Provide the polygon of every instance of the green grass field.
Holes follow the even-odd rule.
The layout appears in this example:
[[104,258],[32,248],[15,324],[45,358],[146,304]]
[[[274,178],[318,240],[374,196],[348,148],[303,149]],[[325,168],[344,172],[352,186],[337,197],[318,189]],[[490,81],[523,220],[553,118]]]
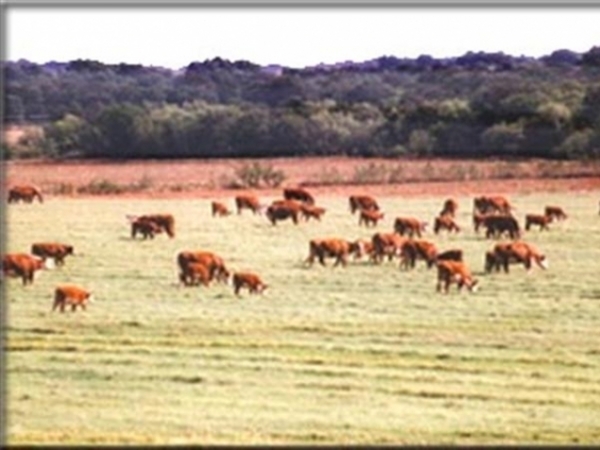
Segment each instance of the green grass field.
[[[523,239],[536,245],[550,258],[548,271],[512,266],[510,274],[483,275],[483,256],[494,242],[474,233],[470,221],[472,198],[461,196],[458,220],[464,231],[456,236],[425,234],[442,249],[460,247],[481,285],[478,292],[435,293],[436,272],[419,262],[415,271],[400,271],[397,262],[376,266],[364,260],[342,267],[303,267],[310,238],[336,236],[353,239],[391,230],[394,216],[417,216],[430,223],[442,206],[443,197],[404,198],[379,197],[386,218],[373,230],[358,226],[358,217],[349,213],[346,196],[317,198],[328,210],[322,222],[280,222],[275,228],[263,217],[245,214],[212,219],[208,200],[50,199],[44,204],[7,206],[8,252],[27,252],[34,241],[55,241],[73,244],[77,255],[67,258],[65,267],[41,272],[32,286],[23,287],[19,278],[5,281],[5,375],[6,441],[10,444],[91,443],[300,444],[463,444],[600,443],[600,239],[599,192],[576,194],[556,193],[511,196],[521,223],[524,213],[541,212],[545,204],[561,204],[569,215],[568,221],[551,224],[550,232],[528,231]],[[203,248],[220,254],[231,270],[255,270],[270,286],[263,296],[234,295],[231,285],[213,284],[210,288],[177,286],[176,252]],[[125,214],[171,212],[176,218],[177,237],[157,236],[153,241],[131,240]],[[85,312],[51,312],[54,286],[68,281],[94,290],[94,301]]]

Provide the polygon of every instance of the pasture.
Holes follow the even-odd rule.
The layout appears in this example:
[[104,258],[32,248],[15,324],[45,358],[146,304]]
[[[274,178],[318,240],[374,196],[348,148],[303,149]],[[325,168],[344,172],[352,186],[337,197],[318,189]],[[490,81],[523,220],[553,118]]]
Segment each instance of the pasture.
[[[210,199],[82,199],[50,198],[43,204],[7,206],[7,252],[28,252],[32,241],[55,241],[73,244],[76,255],[67,257],[65,266],[39,273],[33,285],[24,288],[19,279],[5,279],[5,441],[10,444],[153,444],[158,443],[231,444],[588,444],[600,442],[600,240],[599,191],[575,193],[556,192],[509,195],[521,224],[524,213],[539,212],[549,203],[563,206],[570,218],[550,225],[550,231],[529,230],[523,237],[548,255],[549,270],[511,266],[511,273],[483,274],[483,255],[495,242],[475,233],[471,225],[472,196],[460,196],[457,220],[463,231],[457,235],[424,233],[442,249],[461,248],[481,287],[477,293],[457,292],[454,285],[448,295],[435,293],[436,271],[419,262],[413,271],[400,271],[397,261],[374,265],[365,259],[340,267],[304,266],[309,239],[322,237],[369,238],[376,231],[391,231],[395,216],[416,216],[431,223],[446,196],[377,196],[386,217],[374,228],[358,227],[358,216],[349,214],[346,195],[317,195],[317,204],[329,209],[321,222],[281,222],[273,227],[264,216],[254,216],[248,211],[222,218],[210,217]],[[257,271],[269,286],[264,295],[234,295],[232,287],[216,283],[209,287],[178,287],[175,255],[182,249],[206,249],[220,254],[230,269]],[[158,235],[152,240],[131,240],[126,214],[171,212],[176,218],[176,238]],[[51,312],[53,287],[67,281],[94,290],[94,300],[86,311]]]

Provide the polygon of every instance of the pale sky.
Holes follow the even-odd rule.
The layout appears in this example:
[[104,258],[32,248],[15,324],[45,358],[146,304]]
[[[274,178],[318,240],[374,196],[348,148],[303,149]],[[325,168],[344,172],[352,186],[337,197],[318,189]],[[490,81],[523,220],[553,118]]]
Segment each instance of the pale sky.
[[467,51],[503,52],[515,56],[543,56],[561,48],[583,53],[600,42],[600,7],[581,8],[549,7],[527,8],[443,8],[439,7],[419,8],[398,7],[376,8],[341,7],[337,8],[193,7],[20,7],[12,5],[6,8],[6,32],[5,59],[13,61],[24,58],[37,63],[52,61],[65,62],[77,59],[90,59],[109,64],[124,63],[161,66],[176,69],[184,67],[193,62],[219,57],[231,60],[247,60],[261,65],[276,64],[297,68],[319,64],[340,62],[348,60],[363,61],[385,55],[414,58],[425,53],[438,58],[464,55]]

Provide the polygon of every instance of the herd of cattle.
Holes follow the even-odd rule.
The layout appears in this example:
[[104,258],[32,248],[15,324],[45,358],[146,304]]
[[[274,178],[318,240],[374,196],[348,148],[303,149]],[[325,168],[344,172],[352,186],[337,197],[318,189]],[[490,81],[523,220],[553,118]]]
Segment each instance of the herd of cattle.
[[[304,263],[311,267],[316,259],[324,266],[326,258],[335,258],[335,265],[347,266],[350,256],[356,260],[367,256],[373,264],[379,264],[386,258],[390,261],[398,257],[400,269],[411,270],[420,259],[430,268],[437,267],[436,290],[447,293],[451,284],[456,284],[459,290],[465,286],[471,291],[475,291],[478,283],[463,258],[463,250],[459,248],[440,251],[434,243],[422,237],[429,223],[413,217],[396,217],[392,232],[375,232],[370,240],[349,240],[337,237],[309,240],[309,253]],[[498,242],[484,255],[484,268],[487,273],[503,270],[508,273],[510,264],[523,264],[528,271],[535,264],[544,269],[549,265],[546,256],[532,245],[522,240],[523,231],[512,213],[513,208],[507,199],[501,196],[482,196],[474,199],[472,220],[475,232],[485,229],[486,238],[508,238],[508,241]],[[178,253],[176,260],[180,283],[186,286],[209,286],[212,281],[227,283],[231,280],[235,295],[244,287],[251,293],[262,293],[267,287],[259,275],[252,272],[229,272],[222,257],[212,252],[185,250]],[[320,220],[326,212],[325,208],[316,206],[314,197],[305,188],[284,188],[282,198],[264,206],[256,195],[248,194],[235,196],[235,204],[238,215],[247,209],[258,215],[264,214],[273,225],[288,218],[296,225],[301,220]],[[2,276],[20,277],[24,286],[33,282],[36,271],[56,265],[63,265],[66,257],[73,254],[73,245],[53,242],[32,243],[30,253],[9,253],[2,256]],[[175,217],[170,214],[151,214],[139,216],[126,216],[130,223],[132,240],[139,235],[144,239],[152,239],[163,232],[171,238],[175,238]],[[376,199],[367,195],[354,195],[349,197],[349,209],[352,214],[358,213],[358,226],[373,227],[385,216]],[[63,312],[69,305],[74,312],[78,306],[84,309],[91,298],[91,292],[76,285],[65,284],[55,287],[53,309]],[[436,235],[444,231],[456,234],[462,230],[455,220],[458,207],[456,200],[449,198],[444,203],[442,209],[433,222],[433,231]],[[542,214],[526,214],[524,229],[528,230],[536,224],[542,230],[548,230],[548,224],[556,220],[564,220],[568,217],[560,206],[546,206]],[[32,203],[36,199],[43,204],[43,195],[35,186],[13,186],[8,193],[8,202]],[[222,217],[232,214],[227,205],[213,200],[211,207],[212,217]]]

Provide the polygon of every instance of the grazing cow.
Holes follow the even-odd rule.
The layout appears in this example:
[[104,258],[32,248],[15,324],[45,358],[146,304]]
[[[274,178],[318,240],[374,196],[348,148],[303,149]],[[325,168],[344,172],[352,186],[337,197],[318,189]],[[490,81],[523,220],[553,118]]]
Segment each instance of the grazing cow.
[[52,258],[57,266],[61,266],[64,265],[64,258],[69,255],[73,255],[74,249],[72,245],[63,244],[59,243],[34,243],[31,247],[31,253],[43,259],[44,261],[49,258]]
[[64,312],[67,306],[71,306],[71,311],[75,311],[78,306],[85,311],[87,303],[92,300],[92,293],[77,286],[73,285],[59,285],[55,290],[54,301],[52,311],[55,311],[58,307],[60,312]]
[[358,255],[362,255],[362,241],[351,242],[343,239],[335,238],[327,238],[325,239],[314,239],[309,242],[309,255],[305,262],[312,266],[316,257],[318,259],[320,264],[325,266],[325,257],[337,258],[334,264],[334,267],[340,264],[347,266],[347,259],[350,254]]
[[505,233],[507,233],[511,239],[517,239],[520,237],[521,233],[519,225],[517,221],[513,216],[507,215],[489,215],[483,218],[483,225],[486,229],[486,238],[496,238],[500,237]]
[[461,261],[456,261],[447,260],[443,261],[439,261],[437,265],[437,279],[436,292],[444,291],[447,295],[451,283],[456,283],[459,291],[465,286],[472,292],[476,292],[478,280],[474,279],[468,267]]
[[428,224],[415,218],[401,217],[396,217],[394,224],[394,231],[402,236],[406,234],[410,237],[413,237],[415,234],[419,237],[421,237],[421,232],[424,232]]
[[548,226],[553,220],[552,216],[547,215],[533,214],[527,214],[525,217],[525,230],[529,231],[532,225],[535,225],[539,226],[540,230],[549,230]]
[[291,218],[294,224],[298,224],[298,219],[300,214],[302,210],[301,203],[294,200],[278,200],[269,206],[266,211],[266,216],[274,226],[278,220],[284,220],[288,218]]
[[205,251],[182,251],[177,256],[177,263],[180,270],[179,277],[180,281],[186,286],[192,285],[198,278],[197,274],[192,273],[192,269],[189,268],[190,263],[200,263],[209,269],[209,280],[216,279],[221,282],[227,283],[230,274],[225,265],[221,257],[211,252]]
[[325,214],[326,210],[325,208],[307,204],[303,203],[301,206],[301,211],[304,218],[307,222],[311,218],[313,218],[320,221],[322,216]]
[[257,293],[262,293],[269,286],[265,284],[257,274],[249,272],[237,272],[233,274],[232,280],[234,288],[235,295],[239,295],[239,293],[242,287],[246,287],[249,291],[250,294]]
[[442,261],[463,261],[463,251],[460,249],[451,249],[445,251],[438,254],[437,253],[436,260],[437,262]]
[[158,228],[166,232],[171,239],[175,236],[175,221],[173,215],[169,214],[149,214],[151,215],[133,216],[126,216],[132,224],[132,237],[135,237],[133,224],[137,222],[145,231],[139,230],[142,234],[146,233],[146,237],[152,234],[157,232],[149,230],[154,227],[144,225],[143,222],[152,222],[156,224]]
[[436,262],[438,251],[434,243],[424,240],[413,240],[411,239],[404,242],[401,248],[400,255],[401,253],[401,259],[400,268],[404,268],[407,269],[415,267],[417,258],[425,261],[428,268],[431,268]]
[[447,214],[444,214],[439,216],[434,219],[434,225],[433,230],[436,235],[443,229],[449,232],[453,232],[457,233],[460,232],[460,228],[453,219],[451,215]]
[[284,198],[287,200],[297,200],[303,203],[310,205],[314,205],[315,203],[314,197],[307,191],[305,189],[297,187],[298,188],[285,188],[283,191]]
[[546,206],[544,210],[544,214],[549,217],[553,219],[559,220],[563,220],[567,219],[567,215],[566,214],[562,208],[557,206]]
[[23,253],[13,253],[11,254],[6,254],[2,256],[2,272],[4,276],[21,277],[23,285],[33,284],[35,272],[49,267],[46,261],[39,257]]
[[351,213],[354,214],[358,210],[374,210],[378,211],[380,209],[378,204],[376,200],[372,197],[367,195],[354,195],[349,197],[349,205]]
[[502,267],[507,274],[509,271],[509,264],[522,263],[527,270],[530,271],[534,262],[544,270],[548,268],[548,260],[545,255],[539,252],[539,250],[532,245],[521,241],[511,242],[499,243],[490,251],[486,252],[485,261],[485,268],[486,272],[499,271]]
[[474,199],[474,212],[479,212],[483,214],[492,213],[510,214],[512,207],[509,202],[505,197],[501,196],[494,196],[490,197],[486,196],[482,196]]
[[8,203],[23,201],[25,203],[32,203],[37,197],[39,203],[43,203],[43,197],[40,189],[35,186],[31,185],[18,185],[10,188],[8,192]]
[[373,249],[371,259],[375,264],[381,263],[384,257],[388,256],[388,261],[392,260],[394,256],[399,256],[403,245],[407,240],[407,239],[394,232],[395,233],[377,233],[373,235],[371,241]]
[[261,214],[261,206],[258,197],[254,195],[250,194],[243,194],[235,197],[235,202],[237,209],[238,216],[240,214],[242,209],[249,209],[255,214]]
[[457,201],[451,198],[448,198],[444,203],[443,208],[439,215],[440,217],[443,216],[447,215],[453,218],[455,217],[457,209],[458,209],[458,205]]
[[138,233],[142,235],[143,239],[147,239],[148,238],[153,239],[155,234],[161,234],[163,229],[155,221],[147,219],[147,217],[142,216],[134,219],[131,223],[131,238],[134,240]]
[[216,201],[212,201],[211,206],[212,217],[218,216],[222,217],[230,215],[231,213],[225,204]]
[[384,213],[379,211],[373,210],[366,210],[362,209],[360,212],[359,221],[359,226],[363,224],[367,227],[370,225],[372,226],[376,226],[378,221],[384,218]]

